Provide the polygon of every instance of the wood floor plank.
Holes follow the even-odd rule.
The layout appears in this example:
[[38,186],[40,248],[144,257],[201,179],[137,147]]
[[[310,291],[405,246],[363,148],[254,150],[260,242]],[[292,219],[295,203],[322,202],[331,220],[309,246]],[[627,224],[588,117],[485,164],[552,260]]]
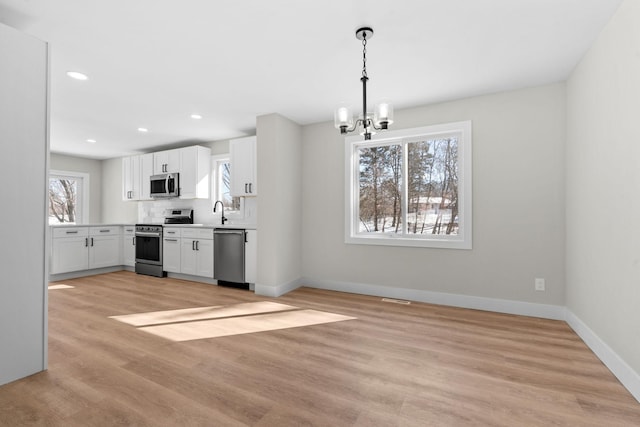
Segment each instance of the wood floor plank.
[[[49,292],[49,370],[0,387],[0,426],[96,426],[125,425],[148,426],[477,426],[640,426],[640,405],[564,322],[416,303],[406,305],[387,303],[376,297],[302,288],[276,299],[257,296],[247,291],[172,279],[141,276],[127,271],[56,282],[57,287]],[[125,324],[109,317],[205,307],[223,307],[220,313],[235,313],[231,307],[254,306],[282,304],[301,310],[333,313],[353,320],[247,334],[176,342],[143,332],[137,325]],[[180,324],[187,324],[204,314],[192,309]]]

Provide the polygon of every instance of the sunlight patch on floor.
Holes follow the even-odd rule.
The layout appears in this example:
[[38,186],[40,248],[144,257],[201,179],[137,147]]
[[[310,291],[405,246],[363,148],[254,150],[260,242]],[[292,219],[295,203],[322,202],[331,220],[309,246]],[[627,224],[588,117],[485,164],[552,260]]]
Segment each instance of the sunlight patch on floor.
[[181,322],[186,322],[209,319],[215,319],[266,313],[278,311],[298,309],[293,306],[265,301],[262,302],[237,304],[229,306],[216,306],[171,310],[115,316],[109,317],[134,326],[142,326]]
[[306,309],[300,309],[294,306],[264,301],[263,302],[245,303],[228,306],[221,306],[203,307],[116,316],[109,317],[136,327],[140,330],[172,341],[185,341],[277,330],[351,320],[357,318],[337,314]]
[[55,285],[48,285],[48,290],[65,289],[72,289],[76,287],[72,286],[63,284],[57,284]]

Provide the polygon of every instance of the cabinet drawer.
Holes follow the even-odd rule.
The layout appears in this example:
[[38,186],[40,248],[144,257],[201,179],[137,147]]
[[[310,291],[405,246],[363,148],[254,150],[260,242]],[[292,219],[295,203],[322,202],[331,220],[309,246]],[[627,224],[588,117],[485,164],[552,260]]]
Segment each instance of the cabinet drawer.
[[171,227],[164,227],[163,229],[163,233],[164,237],[177,237],[177,238],[181,237],[181,228]]
[[211,240],[213,239],[213,229],[203,229],[199,228],[195,229],[188,228],[184,228],[182,231],[182,237],[185,238]]
[[121,234],[121,227],[119,226],[105,226],[103,227],[90,227],[89,232],[90,236],[109,235],[117,235]]
[[128,226],[123,226],[123,232],[125,236],[131,236],[135,234],[135,225],[130,225]]
[[53,238],[72,237],[86,237],[88,234],[88,227],[61,227],[53,229]]

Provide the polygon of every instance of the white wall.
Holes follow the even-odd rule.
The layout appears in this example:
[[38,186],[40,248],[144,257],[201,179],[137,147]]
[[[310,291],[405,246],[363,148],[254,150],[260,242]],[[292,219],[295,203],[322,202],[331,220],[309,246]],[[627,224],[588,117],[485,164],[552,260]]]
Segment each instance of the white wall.
[[258,269],[255,292],[262,295],[277,296],[295,287],[301,276],[302,256],[301,251],[302,191],[301,171],[302,167],[302,133],[299,125],[277,114],[257,117],[258,208],[259,212],[257,224],[258,232]]
[[89,159],[59,154],[51,153],[50,158],[50,169],[53,170],[77,172],[85,173],[89,174],[89,179],[90,187],[84,195],[89,197],[89,223],[101,223],[102,205],[102,160]]
[[0,95],[0,142],[2,149],[0,160],[0,177],[3,182],[15,183],[2,188],[3,209],[0,215],[0,233],[3,243],[0,247],[0,344],[0,385],[37,372],[46,369],[47,325],[46,247],[48,128],[48,48],[46,43],[22,34],[0,23]]
[[[303,275],[307,282],[321,287],[349,290],[363,284],[379,286],[379,294],[392,294],[394,290],[403,289],[474,296],[562,306],[564,302],[564,183],[565,89],[563,83],[542,87],[467,99],[406,110],[397,111],[393,130],[467,120],[473,120],[473,250],[452,250],[344,244],[344,139],[330,122],[303,127],[303,210],[302,231]],[[535,292],[533,283],[536,277],[546,278],[547,292]]]
[[[567,308],[635,371],[636,383],[640,385],[640,245],[640,88],[640,1],[626,0],[567,82],[567,162],[566,181],[567,203],[566,235],[567,247]],[[640,397],[640,386],[635,396]]]

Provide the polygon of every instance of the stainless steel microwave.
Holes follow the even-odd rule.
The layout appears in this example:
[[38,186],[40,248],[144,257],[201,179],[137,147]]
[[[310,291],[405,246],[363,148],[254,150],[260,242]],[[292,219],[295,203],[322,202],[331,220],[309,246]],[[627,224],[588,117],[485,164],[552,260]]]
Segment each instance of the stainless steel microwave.
[[153,198],[168,198],[179,197],[179,173],[168,173],[155,175],[150,177],[150,196]]

